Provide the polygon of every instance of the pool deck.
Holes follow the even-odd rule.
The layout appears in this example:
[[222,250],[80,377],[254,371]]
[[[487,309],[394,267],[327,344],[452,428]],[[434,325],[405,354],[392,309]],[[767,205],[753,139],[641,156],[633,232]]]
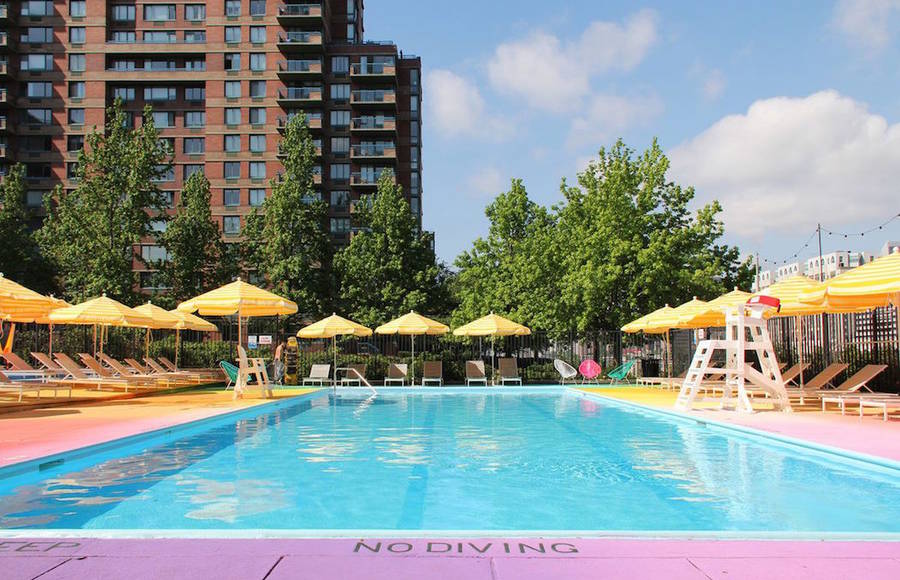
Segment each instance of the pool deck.
[[[579,579],[615,578],[718,579],[790,579],[900,578],[900,542],[593,538],[442,538],[438,532],[433,538],[275,539],[249,539],[206,539],[166,538],[126,539],[82,538],[24,531],[0,536],[0,575],[3,579],[116,578],[126,576],[131,580],[166,578],[198,578],[275,580],[281,578],[426,580],[447,578],[500,579],[574,578]],[[268,402],[252,396],[235,401],[230,392],[209,389],[125,398],[115,395],[0,414],[0,466],[209,417]],[[791,414],[768,412],[744,415],[706,409],[690,412],[692,416],[740,425],[889,459],[900,460],[900,422],[805,410]],[[675,392],[629,387],[584,390],[671,411]],[[294,389],[275,392],[278,399],[311,391]]]

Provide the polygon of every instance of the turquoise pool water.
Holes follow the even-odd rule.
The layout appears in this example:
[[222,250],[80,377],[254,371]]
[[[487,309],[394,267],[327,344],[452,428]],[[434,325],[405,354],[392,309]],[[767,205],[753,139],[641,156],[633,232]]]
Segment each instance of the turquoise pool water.
[[480,389],[457,395],[433,391],[368,395],[363,393],[323,394],[240,418],[226,418],[173,437],[136,443],[36,471],[0,479],[0,528],[198,529],[596,530],[900,532],[900,474],[888,468],[868,469],[859,464],[659,415],[560,392],[502,392]]

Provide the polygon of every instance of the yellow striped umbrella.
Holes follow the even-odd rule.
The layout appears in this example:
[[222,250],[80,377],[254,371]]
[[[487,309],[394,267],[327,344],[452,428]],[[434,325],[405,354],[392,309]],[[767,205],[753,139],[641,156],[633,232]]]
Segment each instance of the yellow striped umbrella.
[[488,315],[460,327],[454,330],[453,334],[457,336],[482,337],[487,336],[491,336],[492,356],[492,381],[495,376],[494,369],[496,368],[495,361],[495,338],[498,336],[518,336],[531,335],[530,328],[497,315],[492,312]]
[[796,316],[820,314],[825,311],[824,307],[801,302],[800,297],[821,287],[821,283],[802,275],[795,275],[775,283],[759,292],[758,294],[777,298],[781,301],[779,312],[770,314],[774,316]]
[[[668,314],[668,313],[674,309],[667,304],[662,307],[637,319],[625,325],[621,329],[622,331],[628,333],[647,332],[649,333],[653,331],[647,330],[649,324],[652,326],[654,320],[657,318]],[[661,333],[665,331],[657,331]]]
[[684,328],[725,327],[726,310],[744,305],[753,294],[735,289],[704,304],[696,304],[679,316],[678,328]]
[[313,339],[324,339],[331,338],[333,342],[334,372],[335,383],[337,378],[337,361],[336,336],[356,336],[360,337],[371,336],[372,330],[360,324],[337,315],[334,312],[332,315],[307,326],[297,332],[298,338]]
[[680,321],[682,316],[696,313],[700,310],[705,308],[708,303],[699,299],[695,296],[693,299],[658,315],[652,318],[645,323],[643,331],[648,332],[666,332],[674,328],[690,328]]
[[151,329],[175,329],[180,321],[180,319],[166,310],[158,306],[152,304],[149,300],[148,302],[140,306],[134,308],[134,310],[151,318],[153,322],[153,326],[147,326],[145,336],[145,357],[149,357],[149,346],[151,333]]
[[50,311],[68,305],[64,301],[55,298],[42,295],[24,286],[6,278],[0,272],[0,318],[7,321],[16,322],[34,322],[45,317]]
[[420,335],[443,335],[450,331],[448,326],[412,311],[406,314],[380,326],[375,329],[375,333],[390,335],[394,334],[410,336],[411,344],[411,356],[410,377],[414,377],[415,345],[415,336]]
[[800,302],[823,307],[826,312],[843,312],[862,309],[868,309],[892,305],[900,307],[900,252],[895,252],[843,273],[825,282],[820,287],[800,295]]
[[76,305],[56,309],[49,313],[47,319],[54,324],[71,324],[94,325],[96,334],[96,326],[100,326],[100,352],[103,352],[104,329],[109,326],[134,327],[145,328],[154,324],[153,319],[113,299],[109,298],[105,294],[100,297],[92,299]]

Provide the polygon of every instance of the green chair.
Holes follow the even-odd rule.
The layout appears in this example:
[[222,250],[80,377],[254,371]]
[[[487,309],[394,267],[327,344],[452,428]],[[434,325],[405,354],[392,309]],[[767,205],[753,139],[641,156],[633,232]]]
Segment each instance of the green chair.
[[238,375],[239,371],[239,367],[229,362],[222,360],[224,361],[220,361],[219,365],[225,374],[227,379],[226,390],[233,388],[237,380]]
[[607,376],[611,379],[622,382],[624,381],[631,370],[634,364],[635,360],[630,360],[616,367],[607,373]]

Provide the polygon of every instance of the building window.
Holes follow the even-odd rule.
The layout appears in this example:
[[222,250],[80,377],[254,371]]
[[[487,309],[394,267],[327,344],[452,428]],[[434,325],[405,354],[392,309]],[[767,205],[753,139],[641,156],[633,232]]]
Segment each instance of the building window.
[[69,135],[67,138],[67,152],[77,152],[83,149],[84,143],[84,135]]
[[350,122],[350,111],[340,110],[336,111],[331,111],[331,126],[337,128],[344,128],[349,126]]
[[85,83],[81,81],[70,81],[68,87],[68,91],[69,97],[75,99],[79,99],[84,98],[85,94]]
[[86,56],[83,54],[71,54],[69,57],[69,70],[72,72],[82,72],[86,70]]
[[229,26],[224,28],[225,34],[225,43],[241,43],[241,28],[238,26]]
[[27,44],[36,44],[54,42],[53,29],[50,27],[28,27],[20,36],[20,42]]
[[419,149],[413,146],[410,150],[410,165],[411,169],[418,169],[419,163]]
[[330,176],[332,181],[337,181],[344,182],[350,179],[350,164],[332,164],[330,167]]
[[241,98],[241,85],[240,81],[225,81],[225,94],[226,98]]
[[240,189],[223,189],[223,199],[225,207],[234,207],[240,205]]
[[250,179],[266,179],[266,162],[250,162],[249,167]]
[[176,43],[176,33],[173,31],[148,31],[143,33],[143,43]]
[[86,29],[83,27],[69,27],[69,42],[72,44],[84,44],[86,40]]
[[354,42],[355,38],[355,25],[351,23],[348,23],[347,28],[347,40],[350,42]]
[[241,139],[240,135],[226,135],[224,139],[224,148],[226,152],[233,153],[240,152],[241,148]]
[[225,108],[225,125],[241,125],[241,108]]
[[112,6],[112,20],[119,22],[131,22],[135,21],[136,12],[134,5],[127,5],[121,4]]
[[223,219],[223,232],[228,235],[236,235],[240,233],[240,216],[225,216]]
[[120,99],[125,102],[129,101],[133,101],[135,98],[135,91],[134,87],[115,87],[113,90],[113,99]]
[[53,93],[53,86],[51,82],[28,82],[26,89],[28,98],[39,98],[52,97]]
[[419,83],[419,71],[416,69],[411,69],[410,72],[410,85],[413,87],[418,87]]
[[185,31],[184,36],[184,43],[206,43],[206,31]]
[[249,109],[249,117],[251,125],[264,125],[266,122],[266,109],[259,107],[254,107]]
[[69,125],[83,125],[85,121],[85,110],[82,108],[72,108],[68,110],[68,121]]
[[187,181],[193,174],[198,173],[204,173],[204,164],[185,164],[183,167],[183,181]]
[[183,145],[185,154],[201,154],[205,152],[205,139],[203,138],[191,137],[193,138],[185,138]]
[[23,56],[20,62],[20,66],[21,70],[32,71],[49,71],[53,69],[53,57],[49,54],[31,54]]
[[345,102],[349,100],[350,96],[350,84],[332,84],[331,87],[331,100],[338,102]]
[[250,206],[254,207],[258,207],[262,206],[266,198],[266,193],[265,189],[258,188],[254,188],[249,190],[249,202]]
[[206,71],[206,64],[204,59],[192,59],[190,60],[185,60],[184,67],[185,71]]
[[172,101],[176,100],[176,87],[144,87],[144,101]]
[[143,261],[147,263],[156,263],[170,260],[169,259],[169,254],[163,246],[155,245],[141,245],[141,253]]
[[266,42],[266,26],[250,26],[250,39],[251,43],[258,44],[262,44]]
[[144,20],[153,22],[158,21],[166,21],[175,20],[175,14],[176,10],[174,4],[144,4]]
[[66,162],[66,178],[72,180],[78,179],[78,162]]
[[47,163],[26,163],[26,178],[32,180],[47,179],[52,176],[52,171],[51,164]]
[[330,222],[330,229],[333,234],[344,234],[350,232],[350,222],[349,218],[331,218]]
[[156,168],[157,176],[152,179],[152,181],[159,182],[166,182],[175,180],[175,173],[174,166],[170,165],[158,165]]
[[350,192],[345,190],[333,190],[330,195],[330,205],[336,209],[345,209],[349,206],[350,198]]
[[154,125],[157,128],[170,128],[175,126],[175,120],[174,112],[164,111],[153,111],[151,114]]
[[71,17],[81,18],[86,16],[86,0],[70,0],[69,5],[69,13]]
[[51,109],[26,109],[25,114],[25,119],[27,124],[38,125],[50,125],[52,122],[52,113]]
[[28,190],[26,193],[26,203],[27,207],[34,208],[42,207],[44,202],[44,197],[51,192],[44,190]]
[[266,81],[255,80],[257,81],[250,81],[250,96],[253,98],[264,98],[266,95]]
[[206,16],[206,8],[204,4],[187,4],[185,7],[185,20],[195,22],[205,20]]
[[205,100],[205,87],[185,87],[185,101],[195,101],[197,102]]
[[251,53],[250,56],[250,70],[258,72],[266,70],[266,53]]
[[192,128],[204,127],[206,124],[206,111],[187,111],[185,114],[185,122],[184,120],[185,127]]
[[132,60],[117,59],[112,62],[111,68],[115,71],[134,71],[136,67],[136,62]]
[[151,71],[171,71],[176,69],[176,64],[174,60],[154,60],[148,59],[144,61],[144,69]]
[[350,149],[350,139],[346,137],[332,137],[331,140],[331,152],[336,155],[345,156],[349,153]]
[[418,144],[419,134],[419,127],[418,123],[410,123],[410,143],[414,144]]
[[346,74],[349,72],[349,58],[345,56],[336,56],[332,58],[332,73],[337,75]]
[[51,16],[54,14],[53,3],[51,0],[29,0],[22,2],[20,12],[22,16]]
[[240,179],[240,162],[224,162],[224,175],[225,179]]
[[240,0],[226,0],[225,5],[225,12],[226,16],[231,17],[235,17],[240,16],[241,12],[241,4]]
[[136,33],[133,31],[113,31],[110,40],[114,43],[132,43],[136,42]]
[[410,96],[410,110],[413,114],[414,119],[418,113],[418,109],[419,101],[418,96]]
[[266,9],[266,0],[250,0],[250,16],[264,16]]
[[240,70],[240,53],[226,53],[224,56],[224,66],[226,71],[236,71]]
[[249,147],[251,152],[257,153],[266,152],[266,135],[250,135],[249,142]]

